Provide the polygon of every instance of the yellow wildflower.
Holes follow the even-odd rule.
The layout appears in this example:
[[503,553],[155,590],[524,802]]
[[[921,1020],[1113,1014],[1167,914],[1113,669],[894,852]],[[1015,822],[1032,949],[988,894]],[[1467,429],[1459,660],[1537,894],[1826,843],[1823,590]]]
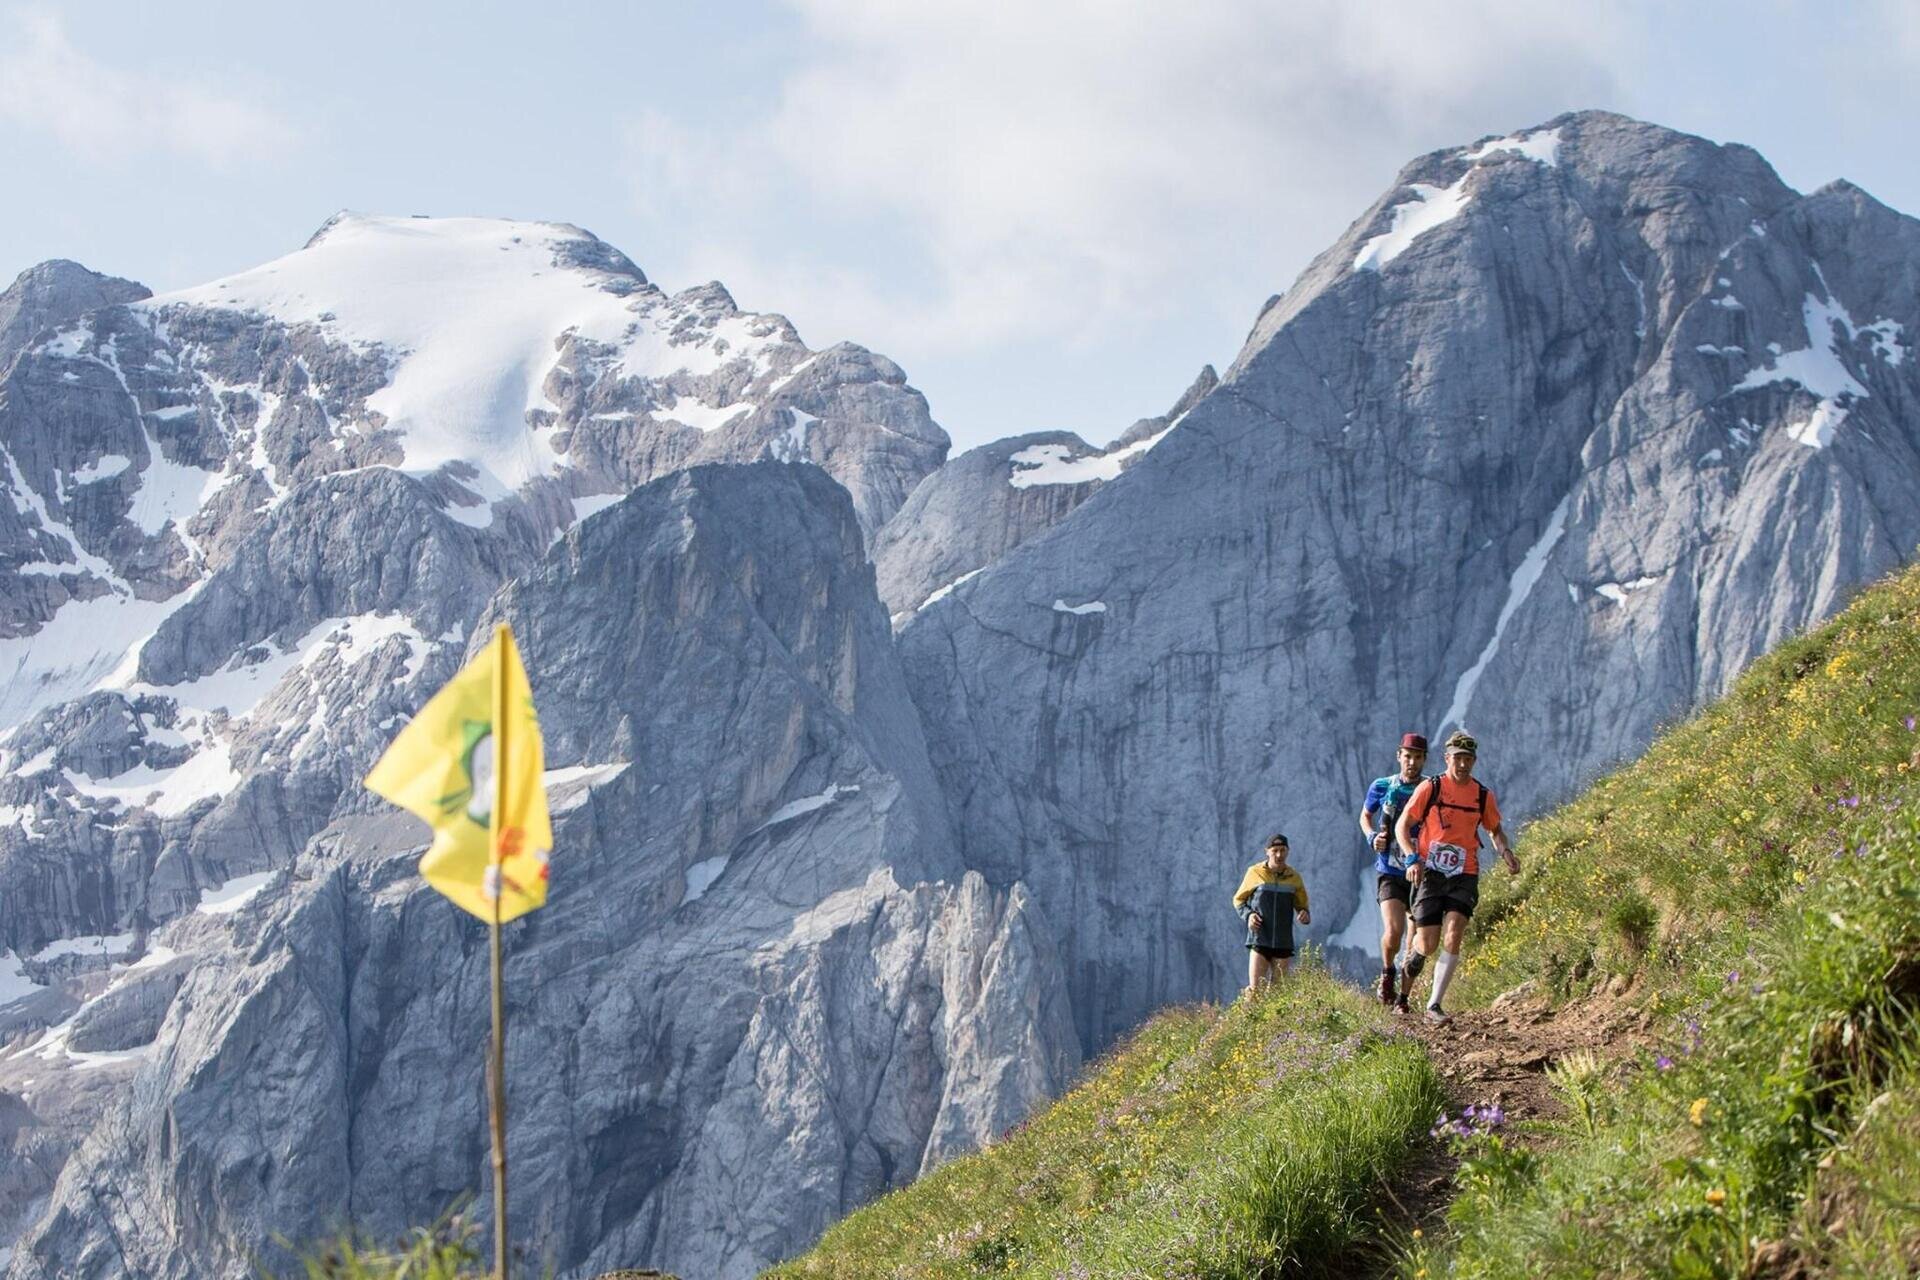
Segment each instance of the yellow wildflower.
[[1704,1096],[1695,1099],[1689,1108],[1689,1115],[1690,1121],[1696,1128],[1704,1125],[1710,1105],[1709,1100]]
[[1705,1199],[1708,1204],[1717,1208],[1724,1205],[1726,1198],[1725,1190],[1718,1188],[1714,1188],[1706,1192]]

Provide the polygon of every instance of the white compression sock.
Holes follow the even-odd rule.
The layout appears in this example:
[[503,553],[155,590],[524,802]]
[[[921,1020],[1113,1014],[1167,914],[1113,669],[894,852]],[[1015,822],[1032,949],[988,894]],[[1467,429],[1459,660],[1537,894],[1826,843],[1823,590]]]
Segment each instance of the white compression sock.
[[1459,958],[1457,954],[1443,951],[1436,964],[1429,1004],[1430,1008],[1439,1008],[1455,971]]

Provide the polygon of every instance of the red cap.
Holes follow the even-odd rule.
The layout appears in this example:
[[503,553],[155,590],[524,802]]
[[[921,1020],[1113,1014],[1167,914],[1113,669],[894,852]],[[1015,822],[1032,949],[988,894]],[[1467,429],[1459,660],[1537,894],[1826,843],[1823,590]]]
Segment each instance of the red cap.
[[1413,733],[1408,733],[1403,736],[1400,744],[1401,748],[1410,749],[1424,752],[1428,750],[1428,741],[1424,736]]

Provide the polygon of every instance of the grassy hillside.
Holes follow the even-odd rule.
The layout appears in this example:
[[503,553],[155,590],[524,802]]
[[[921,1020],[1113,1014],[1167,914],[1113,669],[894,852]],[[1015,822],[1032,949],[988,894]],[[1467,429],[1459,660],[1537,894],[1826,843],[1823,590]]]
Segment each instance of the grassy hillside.
[[1387,1030],[1375,1010],[1316,974],[1269,1001],[1162,1015],[1023,1131],[855,1214],[774,1276],[1258,1276],[1385,1271],[1410,1277],[1889,1275],[1920,1273],[1920,1036],[1920,731],[1920,571],[1865,593],[1840,619],[1757,663],[1726,697],[1525,834],[1521,878],[1490,877],[1459,993],[1464,1008],[1526,986],[1558,1007],[1612,1005],[1653,1027],[1655,1048],[1569,1055],[1550,1072],[1567,1114],[1549,1133],[1459,1125],[1445,1141],[1461,1155],[1454,1200],[1437,1229],[1401,1235],[1378,1219],[1379,1179],[1408,1160],[1444,1101],[1422,1047]]
[[1530,981],[1560,1000],[1615,997],[1656,1015],[1665,1043],[1573,1090],[1578,1125],[1522,1178],[1490,1180],[1498,1194],[1462,1196],[1442,1245],[1417,1252],[1405,1269],[1410,1276],[1911,1274],[1920,1264],[1920,1108],[1914,1101],[1920,978],[1920,571],[1909,572],[1863,595],[1841,618],[1757,663],[1722,702],[1667,734],[1641,759],[1527,831],[1521,881],[1489,892],[1479,955],[1465,973],[1469,1000]]
[[1306,1273],[1344,1274],[1356,1247],[1378,1239],[1376,1187],[1407,1164],[1441,1105],[1440,1087],[1419,1043],[1392,1031],[1375,1007],[1317,970],[1300,975],[1272,995],[1220,1009],[1202,1006],[1163,1013],[1093,1068],[1085,1083],[987,1151],[959,1160],[856,1213],[829,1231],[814,1250],[768,1274],[784,1280],[812,1277],[1132,1276],[1202,1277],[1266,1275],[1279,1261]]

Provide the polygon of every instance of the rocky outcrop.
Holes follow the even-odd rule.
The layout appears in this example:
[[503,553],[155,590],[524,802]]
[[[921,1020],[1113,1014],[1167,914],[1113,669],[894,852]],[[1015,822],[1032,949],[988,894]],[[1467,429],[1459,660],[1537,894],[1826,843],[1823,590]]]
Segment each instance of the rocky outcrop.
[[[537,682],[557,832],[552,902],[513,930],[508,965],[515,1201],[526,1235],[568,1275],[644,1258],[689,1274],[744,1277],[805,1243],[851,1207],[1005,1128],[1067,1083],[1079,1060],[1051,936],[1021,885],[995,889],[960,865],[846,493],[816,467],[699,467],[655,482],[583,523],[499,591],[470,634],[510,621]],[[479,1183],[486,1164],[480,1071],[487,1018],[484,933],[414,875],[422,829],[351,786],[337,786],[323,827],[308,841],[294,825],[281,838],[300,849],[228,911],[219,890],[148,936],[141,964],[105,966],[56,1028],[0,1060],[0,1097],[62,1096],[58,1080],[86,1069],[125,1081],[72,1155],[20,1243],[10,1275],[241,1276],[280,1239],[315,1239],[348,1223],[380,1235],[432,1217]],[[338,698],[325,723],[374,727],[413,647],[398,623],[379,644],[358,630],[282,674],[260,726],[295,724],[305,696]],[[256,614],[218,603],[225,578],[266,596],[239,558],[179,615],[270,651],[328,609],[397,610],[417,628],[434,626],[391,567],[313,583],[306,612]],[[285,755],[240,729],[249,780],[359,776],[382,747],[380,732],[328,732]],[[105,710],[44,726],[57,771],[117,768],[141,747],[91,728]],[[192,843],[231,805],[259,826],[288,822],[245,790],[191,813]],[[401,565],[467,531],[428,506],[426,542],[392,531]],[[279,553],[260,561],[281,594],[311,560]],[[407,478],[380,472],[386,505],[356,498],[341,510],[399,510]],[[159,656],[152,676],[197,675],[202,665]],[[393,595],[338,596],[368,583],[396,584]],[[291,522],[326,537],[319,515]]]
[[1522,816],[1645,743],[1661,722],[1715,691],[1769,643],[1832,612],[1852,588],[1892,568],[1919,537],[1920,434],[1912,335],[1920,332],[1920,226],[1846,186],[1798,196],[1755,154],[1602,114],[1581,114],[1515,136],[1424,156],[1262,316],[1220,385],[1131,469],[906,625],[899,637],[967,862],[995,882],[1025,881],[1061,933],[1083,1047],[1101,1047],[1162,1003],[1229,992],[1240,960],[1223,894],[1269,830],[1286,830],[1315,897],[1315,932],[1365,947],[1376,937],[1352,815],[1401,731],[1467,725],[1482,735],[1481,773]]
[[1166,415],[1139,420],[1106,449],[1094,449],[1072,433],[1042,432],[1000,440],[965,453],[925,478],[874,538],[872,551],[881,595],[898,627],[932,599],[942,597],[1012,548],[1063,520],[1101,485],[1135,463],[1218,384],[1214,370],[1208,365]]
[[151,292],[139,283],[96,273],[72,261],[57,259],[39,264],[20,274],[4,292],[0,292],[0,373],[10,365],[15,355],[43,330],[59,326],[102,307],[149,298]]

